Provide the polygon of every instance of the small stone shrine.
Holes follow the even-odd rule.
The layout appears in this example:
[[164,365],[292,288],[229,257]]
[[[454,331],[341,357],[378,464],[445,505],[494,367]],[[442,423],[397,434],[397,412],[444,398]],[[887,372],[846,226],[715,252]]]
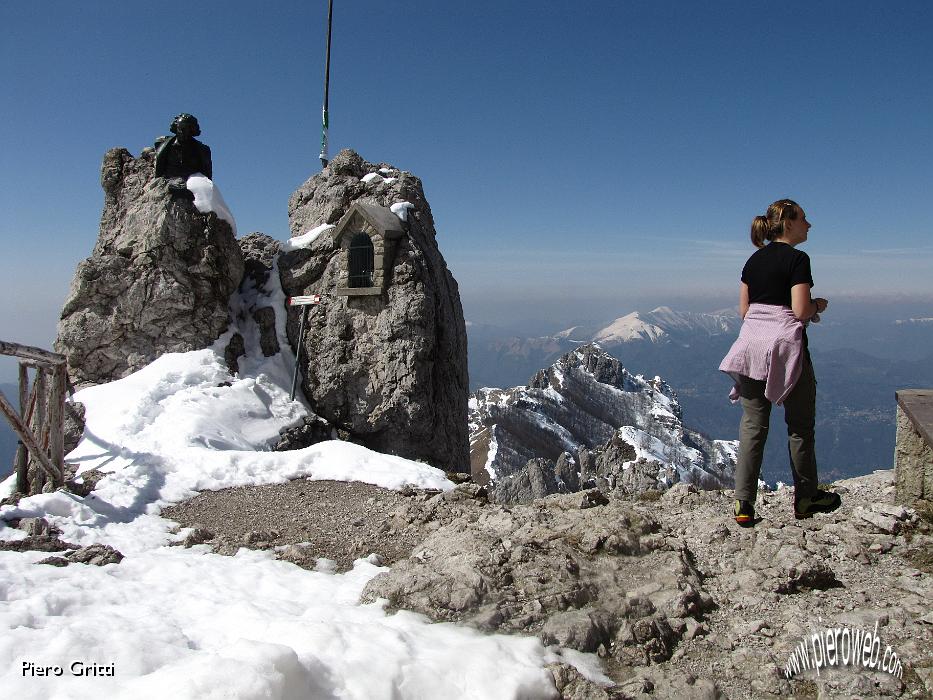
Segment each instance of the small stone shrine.
[[[450,471],[469,471],[467,345],[465,324],[457,285],[438,248],[432,215],[419,178],[389,165],[368,163],[353,151],[345,150],[295,192],[288,205],[292,235],[296,237],[329,223],[335,227],[321,232],[309,246],[282,253],[277,260],[282,286],[287,296],[320,294],[323,302],[309,315],[301,350],[301,386],[313,410],[346,438],[377,451],[423,461]],[[300,310],[289,311],[288,336],[294,348],[298,342]]]
[[404,236],[402,221],[388,208],[356,201],[341,220],[333,235],[335,243],[338,247],[342,270],[334,294],[341,296],[381,295],[385,292],[387,279],[391,271],[399,239]]

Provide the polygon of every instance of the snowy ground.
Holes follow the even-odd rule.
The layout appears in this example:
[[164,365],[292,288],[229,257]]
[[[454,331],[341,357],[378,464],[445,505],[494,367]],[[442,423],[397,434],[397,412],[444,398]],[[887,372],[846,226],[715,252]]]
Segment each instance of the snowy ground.
[[[359,594],[369,579],[385,570],[363,559],[345,574],[334,574],[323,560],[316,572],[274,559],[270,553],[242,549],[236,557],[216,556],[205,547],[170,547],[172,523],[159,516],[160,509],[202,490],[299,478],[357,480],[393,489],[407,484],[444,489],[453,487],[438,468],[331,441],[285,454],[264,451],[269,439],[307,413],[305,405],[287,398],[294,359],[288,350],[268,359],[260,357],[257,337],[243,324],[248,353],[236,378],[227,373],[221,351],[237,323],[211,349],[163,356],[131,377],[78,392],[88,414],[84,439],[67,461],[109,472],[89,497],[81,498],[62,491],[28,498],[0,510],[5,518],[42,516],[63,530],[62,539],[83,545],[102,541],[125,554],[123,562],[102,567],[74,564],[64,568],[34,564],[48,553],[0,553],[0,687],[15,698],[363,698],[543,698],[556,696],[544,663],[570,659],[570,652],[544,648],[538,639],[488,634],[402,612],[387,616],[381,603],[359,605]],[[234,317],[252,302],[256,290],[248,290],[231,304]],[[589,675],[597,675],[595,660],[574,653],[571,659]],[[75,675],[73,671],[96,666],[114,676]],[[0,525],[0,539],[22,538],[22,532]],[[44,677],[26,668],[51,667]],[[0,488],[5,496],[12,487],[12,476]],[[288,348],[280,318],[280,345]]]

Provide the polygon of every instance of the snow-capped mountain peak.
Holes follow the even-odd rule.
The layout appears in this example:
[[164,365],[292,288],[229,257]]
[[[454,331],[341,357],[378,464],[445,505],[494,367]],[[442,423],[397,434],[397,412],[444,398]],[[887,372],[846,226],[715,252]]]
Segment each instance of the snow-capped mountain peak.
[[658,342],[673,341],[688,344],[695,335],[712,336],[736,331],[740,323],[740,319],[735,311],[731,309],[712,313],[703,313],[678,311],[666,306],[660,306],[648,312],[633,312],[617,319],[595,334],[592,339],[608,347],[613,347],[624,343],[636,341]]
[[655,342],[666,335],[665,331],[660,327],[642,318],[639,312],[633,312],[617,319],[594,335],[593,341],[609,346],[635,340],[644,340]]
[[678,480],[719,487],[731,482],[734,463],[734,446],[732,442],[714,441],[684,427],[681,408],[673,389],[660,376],[649,379],[631,373],[597,343],[592,343],[562,355],[553,365],[536,373],[527,386],[508,389],[483,388],[475,393],[470,402],[471,461],[475,478],[480,480],[505,478],[518,473],[530,460],[541,459],[555,461],[566,452],[575,457],[583,451],[602,448],[612,439],[630,445],[632,458],[652,461],[661,465]]

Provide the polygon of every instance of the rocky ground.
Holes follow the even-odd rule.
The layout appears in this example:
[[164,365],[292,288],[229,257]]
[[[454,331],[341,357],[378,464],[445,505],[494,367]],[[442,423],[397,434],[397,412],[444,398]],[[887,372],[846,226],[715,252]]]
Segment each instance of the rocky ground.
[[[218,552],[233,553],[240,546],[275,549],[279,557],[312,569],[327,557],[343,570],[356,558],[374,553],[392,568],[369,583],[364,598],[388,598],[390,608],[403,608],[492,631],[535,634],[545,641],[600,655],[615,685],[598,686],[564,665],[552,669],[563,698],[620,698],[933,697],[933,529],[929,514],[918,514],[893,504],[893,472],[884,471],[834,484],[844,503],[836,513],[796,522],[788,489],[761,495],[758,502],[759,521],[753,529],[740,529],[729,516],[733,496],[727,491],[699,491],[681,484],[666,492],[627,497],[595,491],[546,497],[527,505],[489,504],[483,488],[467,483],[446,494],[413,490],[397,492],[357,483],[297,481],[285,484],[204,493],[163,513],[184,527],[179,538],[189,545],[206,541]],[[789,681],[782,675],[790,653],[804,637],[824,628],[873,629],[877,621],[882,650],[889,645],[903,663],[903,678],[858,667],[802,672]]]
[[253,548],[277,548],[281,555],[309,568],[314,568],[319,557],[335,561],[337,571],[349,570],[355,560],[376,553],[386,566],[408,557],[421,539],[421,532],[416,528],[401,531],[393,530],[386,522],[386,514],[406,506],[416,491],[399,492],[358,482],[313,481],[301,479],[285,483],[256,487],[238,487],[216,492],[204,492],[192,499],[163,511],[162,516],[194,529],[185,533],[185,544],[209,542],[216,552],[233,555],[242,546]]

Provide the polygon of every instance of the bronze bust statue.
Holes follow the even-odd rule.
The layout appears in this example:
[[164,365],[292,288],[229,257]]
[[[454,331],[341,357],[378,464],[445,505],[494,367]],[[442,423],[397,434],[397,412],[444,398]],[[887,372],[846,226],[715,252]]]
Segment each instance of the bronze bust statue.
[[170,131],[175,135],[159,139],[156,144],[155,175],[169,179],[169,188],[173,193],[187,197],[186,181],[188,177],[198,172],[212,180],[212,165],[210,148],[196,139],[201,132],[197,119],[191,114],[181,113],[171,122]]

